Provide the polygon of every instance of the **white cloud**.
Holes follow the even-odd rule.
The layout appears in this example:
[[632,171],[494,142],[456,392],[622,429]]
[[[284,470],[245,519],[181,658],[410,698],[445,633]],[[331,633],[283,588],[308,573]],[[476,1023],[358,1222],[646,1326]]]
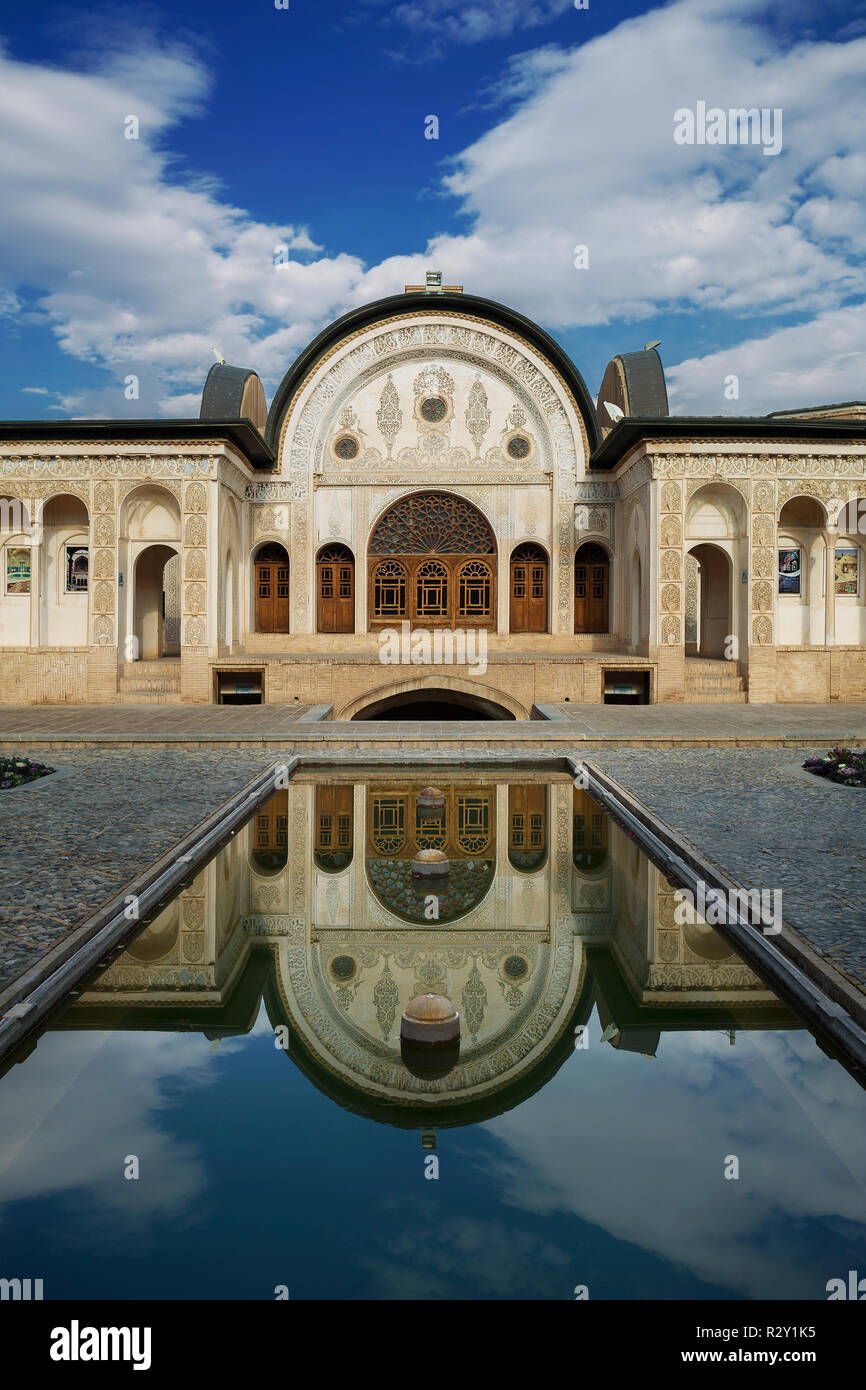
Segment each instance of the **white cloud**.
[[[206,1041],[198,1037],[140,1033],[70,1033],[46,1034],[24,1068],[15,1068],[4,1078],[0,1132],[0,1176],[5,1204],[73,1193],[110,1214],[112,1220],[143,1224],[159,1213],[187,1221],[206,1184],[206,1167],[195,1145],[175,1138],[162,1121],[161,1112],[169,1105],[160,1088],[174,1080],[197,1086],[209,1082]],[[125,1156],[136,1154],[149,1182],[126,1181],[122,1175]],[[107,1105],[105,1080],[110,1071],[117,1082]]]
[[48,388],[44,387],[22,387],[21,389],[23,393],[38,395],[47,395],[51,394]]
[[[507,299],[519,296],[553,327],[648,318],[664,310],[717,310],[737,315],[823,309],[866,287],[861,261],[864,188],[857,184],[858,158],[844,144],[866,126],[866,41],[837,44],[805,43],[787,52],[753,22],[744,2],[737,10],[686,0],[628,21],[568,54],[557,69],[547,48],[539,56],[542,81],[518,110],[462,154],[447,184],[474,220],[470,235],[436,239],[434,253],[453,275]],[[699,99],[718,106],[783,108],[783,151],[774,159],[755,146],[683,146],[673,143],[674,111],[694,107]],[[812,196],[810,179],[821,168],[824,182],[844,180],[850,203],[860,205],[859,223],[849,208],[831,227],[820,194]],[[535,62],[531,54],[514,65],[516,90],[524,92]],[[589,246],[590,270],[573,269],[574,246]]]
[[[208,105],[208,73],[185,49],[114,51],[97,72],[69,73],[0,57],[0,177],[5,191],[0,242],[0,311],[25,316],[21,287],[37,286],[41,314],[53,327],[65,353],[110,368],[117,390],[74,391],[76,414],[194,413],[215,342],[228,361],[252,366],[272,391],[294,357],[325,323],[357,304],[398,291],[433,263],[469,289],[513,304],[552,330],[650,320],[662,313],[712,313],[730,318],[812,315],[811,333],[786,329],[761,340],[793,358],[776,357],[772,387],[753,398],[793,407],[817,394],[802,371],[839,374],[817,393],[833,399],[864,393],[845,384],[863,369],[862,340],[845,306],[866,289],[862,131],[866,126],[866,39],[784,45],[756,23],[761,0],[678,0],[566,51],[548,46],[516,57],[497,90],[515,109],[456,159],[445,185],[467,217],[466,233],[436,235],[422,254],[394,256],[368,268],[350,249],[325,256],[302,222],[271,225],[228,203],[212,180],[181,176],[165,150],[175,121]],[[770,159],[757,147],[677,146],[673,139],[673,112],[698,102],[783,108],[783,153]],[[404,21],[450,24],[535,24],[552,5],[455,4],[445,0],[438,7],[402,6]],[[681,363],[672,373],[678,407],[711,411],[718,396],[715,360]],[[149,383],[139,402],[124,402],[122,378],[133,371]],[[123,122],[132,113],[140,120],[141,140],[124,140]],[[589,270],[574,269],[574,248],[589,246]],[[274,249],[290,246],[290,264],[274,269]],[[748,341],[732,355],[761,358],[761,349]]]
[[[611,1050],[597,1041],[600,1028],[594,1016],[589,1051],[574,1056],[565,1069],[532,1100],[489,1123],[488,1128],[505,1144],[507,1154],[491,1174],[514,1207],[545,1214],[566,1210],[711,1282],[726,1286],[749,1298],[822,1299],[827,1279],[846,1270],[832,1263],[824,1270],[807,1233],[811,1223],[822,1223],[827,1233],[850,1234],[863,1220],[862,1187],[866,1174],[861,1141],[862,1096],[855,1082],[836,1064],[826,1062],[807,1033],[738,1034],[734,1050],[723,1033],[664,1035],[657,1061]],[[740,1180],[724,1179],[725,1156],[739,1156]],[[573,1282],[589,1282],[592,1297],[592,1271],[576,1259]]]
[[[109,364],[119,376],[117,414],[122,413],[122,376],[142,363],[158,370],[165,387],[203,380],[217,341],[227,359],[258,367],[266,377],[277,378],[327,315],[343,310],[364,273],[360,260],[347,254],[315,258],[316,248],[303,227],[263,224],[223,201],[198,180],[169,180],[169,159],[156,148],[169,125],[203,96],[207,83],[202,69],[185,55],[141,50],[95,74],[74,74],[0,58],[0,178],[5,190],[0,252],[7,288],[0,298],[14,308],[14,290],[23,284],[42,288],[40,306],[53,326],[64,351],[82,360]],[[124,120],[132,113],[140,120],[140,140],[124,139]],[[275,270],[275,247],[289,246],[290,264]]]
[[[866,311],[859,305],[823,312],[805,324],[785,328],[703,357],[690,358],[667,370],[671,411],[675,414],[765,414],[774,410],[866,399]],[[730,375],[738,376],[739,400],[733,401],[724,397],[725,382]]]

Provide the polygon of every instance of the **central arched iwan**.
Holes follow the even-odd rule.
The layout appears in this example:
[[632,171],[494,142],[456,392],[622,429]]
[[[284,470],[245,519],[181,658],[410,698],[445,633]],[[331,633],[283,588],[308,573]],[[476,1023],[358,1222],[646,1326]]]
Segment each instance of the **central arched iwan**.
[[368,550],[369,626],[377,630],[404,620],[421,627],[471,627],[496,629],[496,543],[493,531],[481,512],[465,499],[446,493],[420,492],[400,498],[380,517],[371,535]]

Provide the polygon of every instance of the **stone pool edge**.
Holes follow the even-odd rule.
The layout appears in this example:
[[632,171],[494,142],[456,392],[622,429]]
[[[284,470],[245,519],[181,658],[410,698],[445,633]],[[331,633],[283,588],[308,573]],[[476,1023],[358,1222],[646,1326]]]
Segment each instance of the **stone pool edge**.
[[[783,918],[781,934],[768,938],[744,920],[717,924],[714,929],[729,938],[739,953],[773,988],[794,1001],[799,1012],[811,1022],[861,1071],[866,1071],[866,993],[832,960],[823,955],[793,926]],[[698,880],[726,895],[744,890],[743,885],[710,859],[657,815],[609,773],[581,757],[567,757],[566,764],[575,775],[583,768],[589,779],[588,793],[621,820],[634,821],[634,830],[644,849],[658,860],[666,861],[687,886]]]

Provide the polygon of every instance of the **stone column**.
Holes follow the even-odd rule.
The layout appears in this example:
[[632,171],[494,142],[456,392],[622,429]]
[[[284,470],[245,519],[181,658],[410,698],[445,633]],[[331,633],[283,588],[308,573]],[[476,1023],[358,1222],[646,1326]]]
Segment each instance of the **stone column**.
[[119,662],[125,658],[125,651],[119,651],[118,607],[124,595],[119,586],[118,565],[118,525],[116,488],[113,482],[101,481],[94,485],[89,512],[90,524],[89,643],[87,669],[86,699],[90,704],[112,703],[117,700]]
[[41,513],[36,510],[42,506],[42,499],[32,498],[28,502],[30,522],[38,526],[35,536],[31,534],[31,549],[30,553],[31,565],[30,596],[30,643],[32,650],[41,646],[41,634],[40,621],[41,617],[42,553]]
[[181,695],[184,703],[210,703],[212,698],[210,684],[208,643],[211,630],[215,635],[215,618],[209,613],[210,603],[208,569],[215,569],[216,559],[209,567],[207,549],[209,539],[216,540],[209,535],[208,518],[209,497],[207,484],[199,479],[186,483],[183,500],[183,542],[184,580],[182,588],[181,659]]
[[777,689],[775,631],[777,575],[777,541],[775,516],[782,499],[777,499],[774,483],[768,478],[756,482],[752,490],[751,519],[751,542],[748,573],[750,596],[747,631],[742,638],[747,643],[748,677],[748,703],[776,703]]
[[657,676],[655,703],[682,703],[685,698],[685,669],[683,571],[683,492],[680,480],[670,480],[651,489],[650,510],[650,536],[654,534],[657,517],[659,546],[655,556],[650,545],[650,592],[654,597],[650,613],[650,650],[655,646],[657,653]]
[[835,530],[828,527],[824,535],[825,545],[825,621],[824,646],[831,647],[835,645],[835,560],[836,534]]

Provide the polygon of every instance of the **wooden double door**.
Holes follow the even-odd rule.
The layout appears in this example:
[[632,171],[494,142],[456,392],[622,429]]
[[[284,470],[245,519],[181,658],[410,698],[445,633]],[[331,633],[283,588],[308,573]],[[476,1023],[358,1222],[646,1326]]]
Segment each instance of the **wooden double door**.
[[512,554],[510,566],[510,632],[515,633],[544,633],[547,629],[548,586],[548,565],[547,556],[540,546],[528,543],[518,547]]
[[609,631],[610,565],[609,556],[600,546],[588,544],[581,547],[575,556],[575,633],[605,633]]
[[269,544],[259,551],[255,560],[255,631],[263,633],[289,633],[289,560],[286,551],[279,544]]
[[347,547],[335,544],[324,548],[317,557],[317,631],[324,633],[353,633],[355,629],[355,616],[354,557]]

